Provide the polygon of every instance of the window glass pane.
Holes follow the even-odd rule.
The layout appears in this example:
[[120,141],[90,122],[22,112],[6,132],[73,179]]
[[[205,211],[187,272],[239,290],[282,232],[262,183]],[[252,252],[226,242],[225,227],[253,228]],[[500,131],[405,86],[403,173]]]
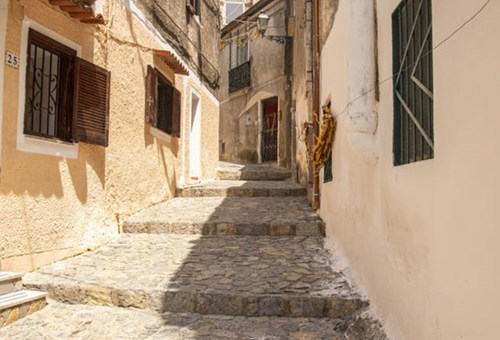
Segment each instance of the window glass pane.
[[47,136],[54,137],[56,133],[57,103],[59,68],[59,58],[56,54],[32,44],[30,44],[30,56],[28,64],[27,89],[27,103],[26,107],[27,123],[26,130],[33,133]]
[[241,4],[230,3],[226,3],[226,11],[225,15],[226,19],[226,23],[228,23],[232,21],[242,14],[244,10],[244,6],[241,2]]

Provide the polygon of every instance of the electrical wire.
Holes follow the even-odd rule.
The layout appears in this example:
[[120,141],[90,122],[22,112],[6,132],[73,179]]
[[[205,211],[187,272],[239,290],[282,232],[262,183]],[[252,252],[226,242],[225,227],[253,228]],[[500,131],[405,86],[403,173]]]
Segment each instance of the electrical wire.
[[[468,25],[470,23],[477,18],[480,13],[482,13],[492,0],[487,0],[471,17],[458,27],[451,33],[437,44],[429,51],[425,53],[417,60],[412,64],[400,70],[404,71],[414,67],[416,65],[424,58],[431,53],[439,48]],[[387,78],[386,78],[379,82],[371,88],[367,90],[362,93],[357,97],[350,101],[341,112],[334,116],[337,117],[347,113],[347,111],[352,104],[357,101],[374,91],[377,87],[381,86],[389,81],[394,79],[399,73],[394,74]]]

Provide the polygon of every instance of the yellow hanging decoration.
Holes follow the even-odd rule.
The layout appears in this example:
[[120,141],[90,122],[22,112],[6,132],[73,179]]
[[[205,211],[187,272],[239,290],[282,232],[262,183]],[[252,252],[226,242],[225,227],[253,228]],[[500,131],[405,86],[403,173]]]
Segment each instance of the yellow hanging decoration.
[[[322,125],[320,133],[316,140],[311,153],[311,160],[315,169],[317,175],[322,168],[323,168],[332,148],[335,136],[337,124],[336,118],[332,115],[330,100],[327,104],[322,107],[323,112],[322,119]],[[314,119],[318,119],[316,113]]]

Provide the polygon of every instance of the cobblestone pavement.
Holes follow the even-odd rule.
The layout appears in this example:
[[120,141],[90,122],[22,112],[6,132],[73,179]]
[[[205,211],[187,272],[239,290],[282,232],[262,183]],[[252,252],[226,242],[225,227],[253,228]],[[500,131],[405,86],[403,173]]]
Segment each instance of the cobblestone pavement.
[[238,198],[207,197],[205,198],[176,198],[169,201],[144,210],[125,221],[123,227],[125,232],[136,233],[161,233],[184,234],[224,235],[247,235],[266,236],[307,235],[318,236],[324,234],[324,223],[310,207],[305,197],[272,197]]
[[344,317],[367,304],[351,288],[341,273],[333,272],[329,266],[328,255],[323,249],[321,238],[309,237],[208,237],[173,235],[157,235],[138,234],[124,236],[100,250],[57,263],[25,276],[25,286],[49,292],[51,297],[63,302],[125,306],[163,311],[252,316]]
[[[0,339],[265,339],[387,340],[378,323],[369,316],[368,302],[353,289],[342,272],[333,271],[330,262],[331,256],[323,247],[324,224],[310,207],[305,197],[284,197],[288,190],[298,187],[284,180],[290,176],[289,171],[258,166],[242,166],[222,164],[219,174],[225,181],[207,183],[184,194],[201,197],[177,198],[142,211],[124,223],[124,234],[103,248],[43,268],[24,277],[26,287],[45,291],[58,302],[0,331]],[[237,179],[258,180],[262,182],[233,182]],[[228,188],[236,188],[242,192],[227,193]],[[214,195],[258,197],[206,197]],[[276,194],[282,196],[264,197]]]
[[247,340],[279,340],[283,339],[306,340],[312,339],[345,340],[381,340],[385,339],[380,331],[371,320],[360,319],[352,322],[344,334],[344,325],[340,320],[327,318],[319,319],[263,317],[252,318],[210,315],[186,314],[159,314],[147,311],[125,308],[79,305],[70,305],[51,302],[45,309],[6,328],[0,330],[0,339],[18,340],[33,339],[70,339],[93,340],[138,339],[187,340],[191,339],[218,340],[231,340],[236,339]]
[[301,185],[287,181],[247,181],[225,180],[217,180],[213,181],[208,181],[204,183],[193,185],[178,189],[177,193],[179,197],[255,197],[278,196],[305,196],[307,193],[305,187]]

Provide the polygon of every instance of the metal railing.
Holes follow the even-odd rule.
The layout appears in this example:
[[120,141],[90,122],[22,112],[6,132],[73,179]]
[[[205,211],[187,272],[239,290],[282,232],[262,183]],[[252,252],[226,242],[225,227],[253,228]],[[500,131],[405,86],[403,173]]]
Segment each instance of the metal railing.
[[248,61],[234,68],[229,71],[229,93],[242,89],[251,85],[251,65],[250,61]]

